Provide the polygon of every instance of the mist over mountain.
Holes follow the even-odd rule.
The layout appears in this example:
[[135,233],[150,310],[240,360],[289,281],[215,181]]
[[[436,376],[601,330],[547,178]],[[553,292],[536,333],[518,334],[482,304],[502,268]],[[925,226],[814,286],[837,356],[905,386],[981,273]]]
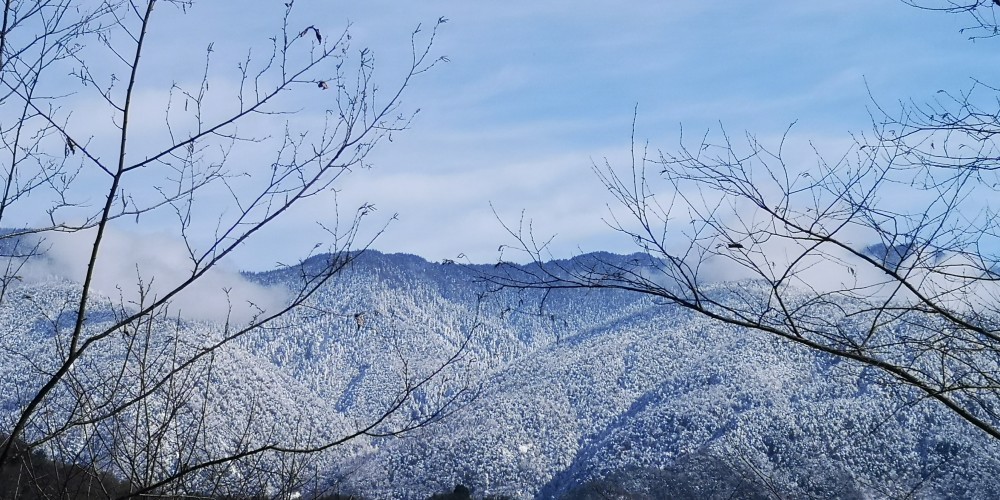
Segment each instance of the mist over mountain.
[[[213,438],[204,446],[224,448],[237,430],[226,424],[233,416],[254,414],[252,434],[311,442],[349,434],[391,405],[405,385],[446,365],[388,425],[403,423],[457,395],[455,410],[436,423],[402,437],[363,437],[313,456],[302,468],[310,471],[312,484],[372,498],[425,498],[464,484],[476,497],[597,498],[626,495],[639,498],[879,498],[1000,497],[1000,446],[931,402],[922,401],[872,371],[758,333],[716,323],[682,309],[625,291],[554,290],[545,296],[539,291],[493,290],[477,278],[494,266],[428,262],[416,256],[365,251],[339,276],[278,322],[228,345],[202,367],[212,371],[212,385],[192,389],[189,397],[210,402],[208,419]],[[72,312],[72,283],[54,278],[18,284],[0,311],[0,423],[7,427],[49,366],[43,362],[60,349],[62,316]],[[194,349],[220,335],[218,323],[166,318],[151,342],[158,357],[152,366],[167,369],[171,349]],[[293,284],[327,255],[299,265],[243,277],[265,288]],[[122,356],[124,351],[111,348],[75,369],[77,384],[85,390],[101,391],[108,379],[101,369],[102,357]],[[558,262],[562,268],[584,270],[598,262],[643,266],[642,256],[618,256],[601,253]],[[100,454],[110,470],[129,452],[128,442],[100,449],[76,449],[67,441],[49,452]],[[115,298],[100,297],[87,326],[95,329],[113,318]],[[736,287],[753,289],[752,281],[717,285],[714,292],[723,297]]]

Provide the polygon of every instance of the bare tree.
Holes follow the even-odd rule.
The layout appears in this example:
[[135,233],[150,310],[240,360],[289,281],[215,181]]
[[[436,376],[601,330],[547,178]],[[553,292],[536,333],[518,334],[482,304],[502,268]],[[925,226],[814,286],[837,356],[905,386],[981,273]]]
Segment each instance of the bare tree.
[[[309,468],[308,457],[361,436],[389,436],[433,422],[449,411],[461,390],[411,413],[412,397],[462,357],[462,348],[434,370],[404,372],[399,389],[372,418],[329,433],[317,433],[302,421],[298,438],[268,434],[255,427],[261,405],[250,400],[245,414],[228,422],[233,440],[224,446],[211,442],[213,371],[225,347],[255,332],[276,327],[287,314],[309,304],[310,297],[346,268],[370,240],[358,240],[361,224],[375,208],[365,205],[349,216],[332,215],[322,227],[308,265],[301,265],[286,300],[270,307],[233,296],[211,338],[191,337],[175,301],[210,279],[224,261],[305,200],[335,193],[338,182],[350,171],[366,166],[367,155],[394,133],[407,129],[415,112],[402,108],[401,97],[413,79],[442,60],[430,52],[438,26],[412,32],[412,57],[386,89],[377,85],[373,53],[352,48],[350,33],[312,24],[289,1],[276,13],[276,32],[236,61],[224,61],[224,70],[215,69],[215,44],[209,44],[193,73],[165,66],[164,54],[174,54],[172,27],[202,13],[191,0],[5,1],[0,38],[0,130],[3,182],[0,209],[4,269],[0,281],[1,305],[31,311],[42,323],[17,325],[24,332],[43,325],[42,349],[28,352],[7,333],[1,334],[0,364],[23,358],[29,367],[12,420],[0,422],[0,468],[28,462],[34,449],[78,465],[67,470],[78,476],[113,476],[126,482],[125,494],[262,494],[274,478],[293,483]],[[115,232],[148,223],[173,234],[187,256],[183,272],[166,276],[137,265],[131,282],[117,283],[118,297],[97,293],[98,276],[111,265],[108,247]],[[83,257],[74,273],[79,280],[54,296],[34,297],[23,293],[24,274],[37,262],[46,262],[59,239],[69,239]],[[255,484],[245,476],[234,480],[234,463],[258,472]],[[120,494],[89,482],[87,495],[114,496]],[[78,484],[69,478],[48,477],[33,484]],[[231,26],[232,20],[218,19],[215,26]]]
[[[1000,438],[1000,225],[997,202],[1000,185],[1000,112],[996,106],[1000,89],[978,81],[969,90],[958,94],[941,91],[931,101],[903,103],[897,110],[874,106],[871,131],[854,136],[854,144],[842,155],[827,158],[814,148],[795,148],[787,144],[788,134],[769,143],[750,134],[734,139],[723,129],[691,141],[683,136],[676,151],[654,151],[633,141],[631,165],[623,169],[606,162],[593,168],[614,199],[608,224],[636,244],[642,254],[626,261],[591,256],[585,271],[551,262],[546,241],[536,240],[527,222],[507,226],[517,245],[536,266],[501,266],[488,280],[500,286],[548,290],[562,288],[608,288],[636,291],[724,322],[768,334],[879,370],[889,380],[913,389],[914,401],[933,399],[990,436]],[[938,3],[944,11],[972,13],[982,26],[996,26],[993,1]]]
[[996,0],[901,0],[904,4],[924,10],[962,15],[972,20],[970,24],[960,30],[964,33],[968,32],[973,40],[980,38],[990,38],[1000,35],[1000,18],[997,17],[1000,10],[1000,3]]

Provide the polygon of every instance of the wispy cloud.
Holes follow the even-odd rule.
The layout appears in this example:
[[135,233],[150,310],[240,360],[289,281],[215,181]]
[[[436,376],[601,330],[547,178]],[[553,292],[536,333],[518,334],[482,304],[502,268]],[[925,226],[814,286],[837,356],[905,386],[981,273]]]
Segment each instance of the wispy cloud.
[[[145,294],[145,305],[160,298],[190,277],[194,268],[185,244],[173,236],[162,233],[136,233],[109,228],[103,238],[97,260],[92,290],[115,301],[123,300],[125,304],[135,306],[141,302],[140,297]],[[170,301],[171,314],[192,320],[245,322],[261,311],[273,311],[287,303],[287,291],[279,287],[265,287],[248,281],[235,269],[222,265],[211,270]],[[46,236],[43,242],[44,255],[30,261],[24,276],[30,280],[45,280],[55,275],[81,284],[84,279],[95,236],[95,230],[73,233],[59,233]]]
[[[986,44],[970,44],[958,31],[961,19],[916,10],[896,2],[845,1],[841,2],[702,2],[517,1],[498,3],[474,3],[443,0],[405,3],[381,1],[339,4],[302,0],[289,22],[292,27],[314,25],[335,34],[352,22],[352,48],[370,47],[375,55],[375,76],[384,90],[399,82],[411,58],[410,33],[420,23],[426,29],[441,16],[451,20],[442,28],[433,51],[452,60],[415,79],[404,97],[404,110],[422,109],[411,130],[395,135],[371,157],[376,168],[354,171],[338,191],[311,200],[242,252],[237,264],[257,268],[293,260],[317,243],[302,236],[362,203],[373,202],[385,216],[401,214],[375,246],[385,250],[417,253],[433,259],[452,258],[462,251],[478,260],[492,260],[504,234],[491,209],[491,203],[506,217],[524,210],[542,232],[558,233],[569,251],[576,247],[626,249],[601,220],[607,200],[589,166],[607,156],[627,160],[634,108],[638,106],[637,139],[665,149],[676,143],[680,123],[687,132],[702,131],[721,122],[731,131],[748,130],[763,137],[780,135],[791,121],[799,120],[798,132],[838,155],[848,132],[868,127],[869,88],[883,104],[913,96],[920,99],[941,88],[962,90],[973,77],[1000,65],[1000,54]],[[254,57],[266,57],[271,32],[280,25],[281,7],[257,0],[240,4],[199,2],[188,15],[166,8],[165,23],[151,30],[152,41],[172,40],[168,47],[153,53],[140,76],[142,121],[134,142],[136,154],[162,135],[164,92],[174,80],[195,83],[208,44],[214,41],[213,66],[218,71],[210,92],[219,97],[233,92],[233,69],[252,45]],[[295,119],[300,129],[320,119],[308,111],[325,96],[317,91],[291,104],[306,111]],[[258,121],[240,130],[250,136],[281,132],[284,116]],[[231,157],[234,170],[252,172],[264,151]],[[217,216],[210,199],[202,201],[205,212]]]

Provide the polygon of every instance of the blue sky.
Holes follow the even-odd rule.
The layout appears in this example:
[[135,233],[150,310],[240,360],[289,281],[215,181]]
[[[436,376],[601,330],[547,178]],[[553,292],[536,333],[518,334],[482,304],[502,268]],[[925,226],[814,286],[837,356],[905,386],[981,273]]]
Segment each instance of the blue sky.
[[[969,41],[960,31],[967,18],[917,10],[894,0],[845,0],[836,2],[768,1],[548,1],[468,2],[437,0],[415,2],[298,0],[292,24],[314,24],[328,34],[339,32],[350,21],[354,47],[370,46],[376,56],[377,74],[388,88],[400,78],[410,56],[409,37],[414,27],[447,17],[432,51],[451,60],[414,81],[404,98],[405,109],[421,109],[411,128],[373,153],[374,169],[354,171],[341,185],[337,201],[342,212],[367,202],[379,208],[368,229],[399,214],[373,246],[383,251],[412,253],[436,260],[464,255],[474,262],[496,261],[498,244],[510,242],[493,212],[514,223],[523,209],[539,236],[555,236],[553,250],[558,257],[591,250],[631,251],[630,244],[603,223],[610,200],[590,168],[593,161],[625,164],[629,154],[633,110],[637,109],[636,138],[662,150],[676,148],[682,124],[686,134],[699,135],[722,124],[731,133],[752,132],[764,140],[775,140],[795,120],[792,141],[805,151],[810,141],[832,157],[844,151],[851,131],[864,131],[868,125],[869,92],[891,110],[899,99],[928,99],[939,89],[959,91],[971,86],[971,76],[996,83],[1000,57],[992,40]],[[173,69],[159,70],[173,78],[192,67],[190,56],[214,40],[217,65],[231,64],[246,45],[259,44],[278,23],[276,1],[250,0],[240,2],[197,2],[179,25],[154,25],[153,40],[173,39],[164,49],[182,53],[187,58]],[[234,265],[258,269],[289,261],[313,248],[314,220],[328,221],[332,197],[310,201],[238,256]]]
[[834,156],[843,149],[849,131],[864,130],[868,123],[868,87],[879,102],[892,108],[899,99],[932,97],[938,89],[963,90],[974,76],[993,82],[1000,64],[992,41],[971,42],[959,30],[967,19],[916,10],[897,1],[830,1],[711,2],[695,1],[647,2],[413,2],[403,9],[393,2],[339,2],[331,11],[331,23],[344,14],[352,21],[360,43],[370,43],[390,68],[396,52],[405,51],[406,27],[447,16],[436,50],[452,60],[416,83],[406,101],[423,109],[412,130],[379,152],[376,169],[354,177],[345,188],[399,217],[375,246],[384,250],[412,252],[436,260],[464,253],[475,261],[494,261],[498,244],[507,241],[490,208],[491,201],[502,217],[515,221],[523,208],[541,236],[555,235],[555,253],[607,249],[629,252],[631,244],[602,224],[608,200],[589,168],[591,161],[624,160],[629,148],[633,108],[638,107],[636,135],[661,149],[676,147],[682,123],[687,133],[700,133],[721,123],[731,132],[751,131],[761,137],[775,137],[795,120],[794,137],[801,143],[811,140]]

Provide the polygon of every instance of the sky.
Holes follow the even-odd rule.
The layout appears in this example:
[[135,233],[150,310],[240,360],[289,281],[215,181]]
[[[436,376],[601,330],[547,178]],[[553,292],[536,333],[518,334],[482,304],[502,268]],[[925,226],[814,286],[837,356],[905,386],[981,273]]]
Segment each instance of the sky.
[[593,162],[627,165],[634,117],[636,139],[661,149],[676,148],[682,127],[691,136],[724,126],[726,131],[776,139],[793,121],[792,137],[801,147],[811,141],[831,156],[845,149],[850,132],[867,129],[873,99],[891,109],[899,100],[931,98],[937,90],[964,91],[974,77],[993,82],[1000,64],[993,41],[972,42],[960,30],[968,20],[959,16],[921,11],[895,1],[800,2],[792,1],[742,2],[673,1],[669,2],[552,1],[474,2],[441,1],[403,2],[321,2],[296,4],[306,10],[316,6],[317,22],[336,27],[349,19],[356,44],[372,46],[380,65],[390,74],[409,53],[407,37],[413,26],[446,17],[433,50],[451,60],[418,79],[408,91],[404,103],[422,109],[411,128],[373,154],[375,168],[351,175],[343,185],[342,203],[372,202],[383,216],[399,214],[373,246],[385,251],[414,253],[434,260],[464,255],[474,262],[496,261],[498,245],[510,242],[497,218],[515,224],[523,212],[541,237],[555,236],[552,252],[558,257],[591,250],[632,251],[631,243],[604,225],[610,199],[591,170]]
[[[960,91],[971,87],[972,78],[995,82],[1000,59],[994,40],[971,41],[960,31],[969,19],[915,9],[895,0],[820,2],[791,0],[710,2],[688,0],[619,2],[587,0],[480,2],[429,0],[420,2],[295,0],[292,31],[314,25],[329,37],[349,26],[353,49],[370,48],[375,58],[376,75],[384,89],[399,84],[411,56],[410,35],[418,25],[426,29],[444,17],[431,51],[449,60],[412,81],[402,99],[403,111],[420,110],[409,129],[378,145],[369,158],[372,168],[356,169],[336,183],[337,192],[308,200],[233,256],[231,267],[257,270],[295,261],[316,246],[317,222],[330,225],[335,212],[350,213],[357,205],[372,204],[377,210],[362,229],[360,242],[386,227],[371,246],[385,252],[406,252],[434,260],[462,258],[472,262],[493,262],[500,258],[499,246],[513,242],[501,223],[517,224],[523,213],[540,239],[552,238],[551,254],[557,258],[595,250],[632,252],[632,243],[605,224],[612,200],[592,170],[594,163],[628,167],[633,134],[637,143],[667,151],[677,148],[682,129],[688,138],[723,128],[736,136],[747,132],[774,144],[794,121],[789,142],[796,148],[837,156],[849,146],[851,133],[870,128],[869,108],[875,103],[892,110],[900,100],[932,98],[938,90]],[[140,86],[199,77],[206,45],[213,43],[213,66],[232,69],[249,47],[258,52],[280,25],[281,6],[272,0],[246,0],[239,2],[196,2],[186,13],[170,12],[157,19],[149,33],[156,65],[144,71]],[[117,230],[161,237],[155,217]],[[315,111],[304,103],[300,119],[315,119]],[[248,155],[245,169],[265,168]],[[163,120],[152,112],[146,118],[151,128]],[[273,128],[281,128],[284,117],[274,117]],[[227,81],[211,81],[225,92]],[[257,121],[255,127],[272,127],[271,122]],[[163,97],[150,90],[150,102]]]

